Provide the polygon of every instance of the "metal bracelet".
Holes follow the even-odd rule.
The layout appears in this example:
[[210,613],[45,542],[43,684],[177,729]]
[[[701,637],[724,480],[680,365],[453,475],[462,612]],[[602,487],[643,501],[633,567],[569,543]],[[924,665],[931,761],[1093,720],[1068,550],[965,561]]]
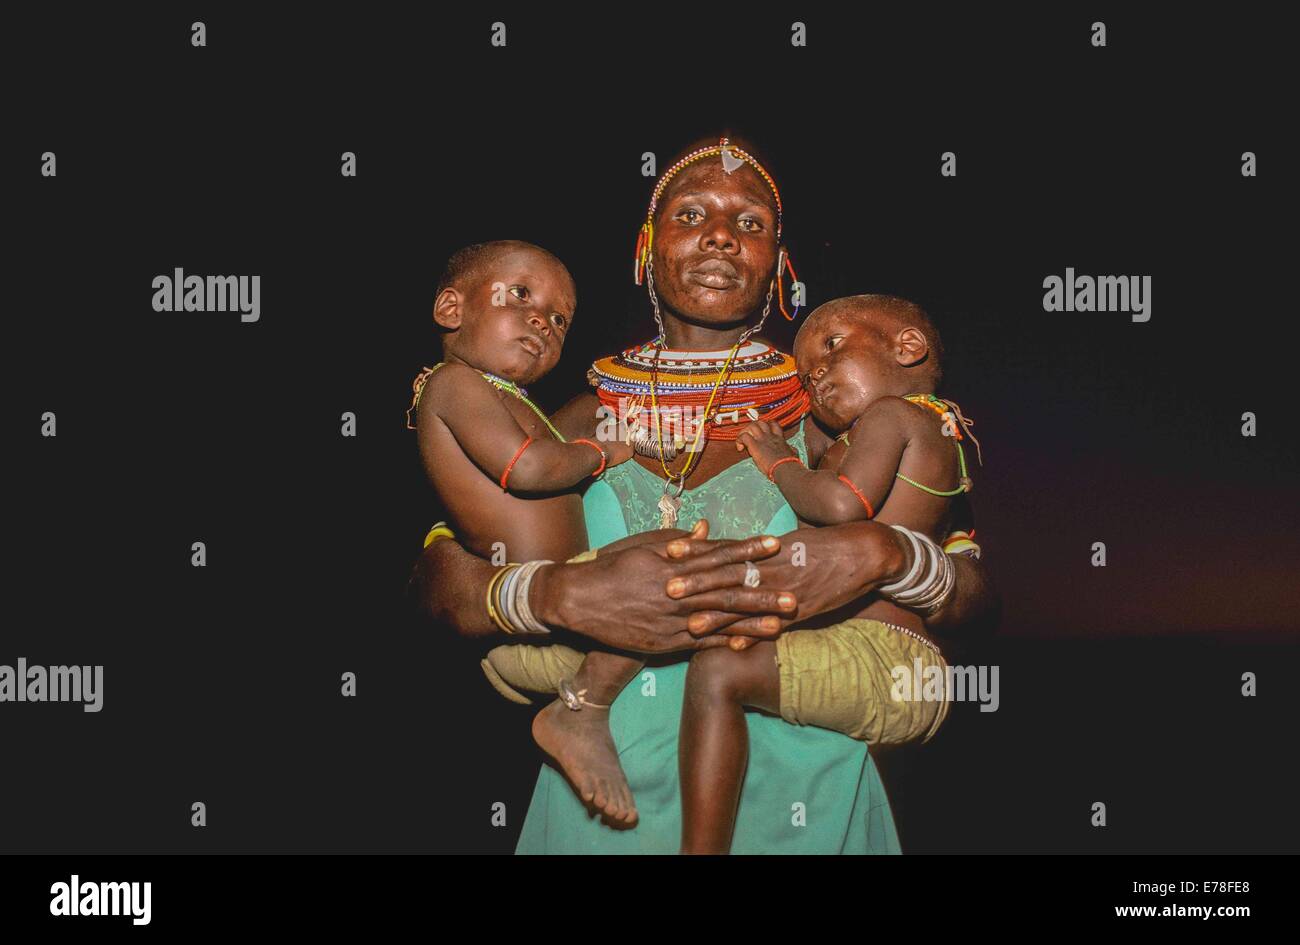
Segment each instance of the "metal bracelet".
[[512,613],[518,616],[520,626],[529,632],[541,634],[550,633],[549,628],[534,616],[528,598],[532,579],[538,570],[545,565],[554,564],[552,560],[540,559],[523,563],[512,587]]
[[[955,570],[948,555],[926,535],[896,525],[892,526],[907,537],[914,550],[914,561],[906,576],[902,579],[879,589],[880,596],[898,605],[922,614],[933,614],[945,603],[955,587]],[[924,570],[924,577],[919,577]]]
[[912,551],[912,563],[907,573],[901,578],[876,590],[882,597],[888,597],[894,593],[910,586],[924,566],[922,549],[914,534],[911,530],[899,525],[891,525],[890,527],[903,534],[908,541]]

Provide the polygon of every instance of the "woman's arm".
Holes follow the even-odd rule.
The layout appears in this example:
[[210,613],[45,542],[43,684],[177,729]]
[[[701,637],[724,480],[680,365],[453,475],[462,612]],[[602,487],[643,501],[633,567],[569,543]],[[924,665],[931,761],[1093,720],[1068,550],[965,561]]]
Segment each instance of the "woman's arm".
[[[610,647],[648,653],[666,652],[726,644],[726,636],[697,640],[687,629],[687,620],[696,609],[724,611],[736,619],[755,617],[755,624],[748,635],[770,637],[780,631],[779,615],[793,613],[798,602],[775,586],[765,588],[729,587],[726,580],[714,578],[709,589],[688,602],[670,599],[663,590],[671,581],[699,574],[735,573],[737,565],[743,581],[744,560],[758,561],[777,553],[781,543],[767,535],[738,541],[706,541],[707,524],[693,532],[695,545],[686,553],[675,557],[668,550],[683,538],[623,544],[619,549],[606,549],[589,562],[541,567],[532,580],[528,602],[535,616],[548,626],[566,628]],[[506,639],[487,615],[485,599],[488,585],[497,568],[464,550],[453,540],[438,540],[426,547],[414,567],[409,586],[420,612],[468,637],[499,636]],[[538,642],[546,636],[529,634],[510,637],[521,642]]]
[[[846,605],[907,574],[912,564],[910,543],[893,528],[870,520],[812,529],[801,529],[783,536],[781,551],[759,564],[760,587],[774,587],[793,594],[798,602],[794,613],[781,618],[782,627]],[[956,572],[953,592],[940,609],[926,618],[927,627],[941,635],[953,636],[958,629],[963,636],[986,628],[996,621],[1000,602],[982,562],[962,555],[950,555]],[[770,637],[756,620],[706,606],[724,586],[744,580],[744,563],[708,571],[698,571],[684,576],[681,584],[667,589],[669,596],[696,607],[688,628],[694,634],[707,634],[721,629],[723,633]],[[694,546],[694,541],[678,541],[679,545]]]
[[[424,616],[434,621],[451,626],[462,636],[472,638],[500,635],[500,630],[490,618],[486,608],[486,593],[489,582],[499,568],[466,550],[455,540],[441,539],[428,545],[417,560],[408,583],[408,593],[413,595],[416,608]],[[546,639],[543,635],[523,634],[520,642],[533,642]]]
[[602,404],[593,392],[585,392],[576,396],[551,415],[552,424],[570,441],[580,438],[595,439],[600,419],[597,412]]

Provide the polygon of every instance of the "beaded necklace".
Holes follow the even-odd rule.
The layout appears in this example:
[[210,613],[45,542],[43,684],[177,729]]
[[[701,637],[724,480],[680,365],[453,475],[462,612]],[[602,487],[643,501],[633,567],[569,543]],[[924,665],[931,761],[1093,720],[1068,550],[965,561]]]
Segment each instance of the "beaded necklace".
[[528,397],[525,389],[510,381],[487,372],[480,372],[483,377],[496,388],[511,394],[527,406],[540,418],[556,439],[562,442],[566,442],[565,438],[553,425],[545,413]]
[[[787,426],[808,412],[809,396],[797,374],[793,359],[768,345],[742,337],[727,351],[698,352],[664,349],[658,341],[630,348],[615,356],[595,361],[588,375],[601,403],[627,423],[628,440],[639,454],[658,460],[665,480],[664,493],[658,502],[661,528],[674,526],[687,478],[696,467],[704,440],[734,440],[748,423],[761,418]],[[691,440],[688,459],[679,471],[671,471],[668,465],[687,445],[688,436]],[[688,410],[697,416],[689,426],[685,420]]]
[[[910,402],[934,411],[943,419],[945,435],[951,436],[956,447],[959,467],[959,486],[951,490],[937,490],[912,479],[897,471],[895,477],[936,497],[950,497],[972,490],[972,481],[969,476],[963,449],[960,442],[963,438],[962,431],[975,443],[981,463],[980,448],[978,441],[969,429],[974,423],[964,416],[955,402],[941,400],[932,394],[913,394],[902,398]],[[850,444],[847,430],[835,439],[844,442],[847,448]]]
[[[725,385],[731,374],[731,369],[736,353],[740,349],[742,342],[738,341],[730,350],[723,368],[712,388],[685,464],[678,473],[673,474],[668,469],[660,426],[657,392],[657,369],[659,358],[657,348],[655,360],[655,369],[652,373],[650,383],[651,409],[655,424],[655,441],[661,467],[669,485],[679,484],[677,495],[680,496],[685,481],[699,453],[700,442],[708,425],[712,422],[711,410],[718,391]],[[673,522],[676,517],[675,513],[680,504],[679,498],[673,509]]]
[[[481,371],[480,375],[489,383],[497,389],[509,393],[530,408],[535,415],[539,417],[556,439],[562,442],[567,442],[562,434],[556,429],[547,416],[527,395],[526,389],[520,387],[515,383],[490,373]],[[407,412],[407,429],[417,429],[412,422],[412,416],[417,408],[422,391],[430,376],[446,363],[440,362],[431,367],[425,367],[413,382],[414,396],[410,407]]]
[[[702,413],[707,422],[704,435],[707,439],[734,440],[749,421],[763,419],[787,426],[807,413],[809,397],[799,378],[793,359],[768,345],[756,342],[726,351],[706,352],[672,351],[649,343],[594,362],[588,376],[602,404],[616,414],[625,415],[640,441],[642,429],[653,425],[659,431],[661,414]],[[684,436],[674,436],[665,458],[671,460],[685,444]],[[655,416],[643,420],[639,417],[645,407],[651,406]],[[658,450],[647,442],[642,455],[655,456]]]

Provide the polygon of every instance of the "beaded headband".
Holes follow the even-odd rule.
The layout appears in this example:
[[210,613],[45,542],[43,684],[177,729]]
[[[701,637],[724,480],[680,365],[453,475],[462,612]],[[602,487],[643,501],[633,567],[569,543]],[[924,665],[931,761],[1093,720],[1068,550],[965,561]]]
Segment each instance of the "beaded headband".
[[643,283],[645,268],[651,252],[654,230],[653,221],[658,201],[672,178],[686,167],[704,158],[714,155],[721,155],[725,172],[730,173],[744,163],[749,163],[766,182],[773,192],[777,209],[777,241],[781,238],[782,204],[778,188],[771,176],[755,157],[739,147],[732,145],[727,137],[723,137],[718,144],[697,149],[682,157],[661,175],[651,196],[646,221],[640,229],[635,254],[634,280],[638,286]]

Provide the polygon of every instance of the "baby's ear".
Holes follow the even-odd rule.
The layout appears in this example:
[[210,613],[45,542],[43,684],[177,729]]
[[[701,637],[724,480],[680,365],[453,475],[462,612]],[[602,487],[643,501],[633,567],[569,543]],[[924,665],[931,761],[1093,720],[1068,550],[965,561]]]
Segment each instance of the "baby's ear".
[[925,360],[929,352],[929,345],[927,339],[922,331],[914,327],[909,327],[902,330],[899,334],[896,341],[896,360],[901,366],[910,367],[920,363]]
[[460,294],[456,289],[448,287],[442,290],[434,301],[433,316],[435,322],[439,327],[449,330],[455,330],[462,326],[462,308],[463,300]]

